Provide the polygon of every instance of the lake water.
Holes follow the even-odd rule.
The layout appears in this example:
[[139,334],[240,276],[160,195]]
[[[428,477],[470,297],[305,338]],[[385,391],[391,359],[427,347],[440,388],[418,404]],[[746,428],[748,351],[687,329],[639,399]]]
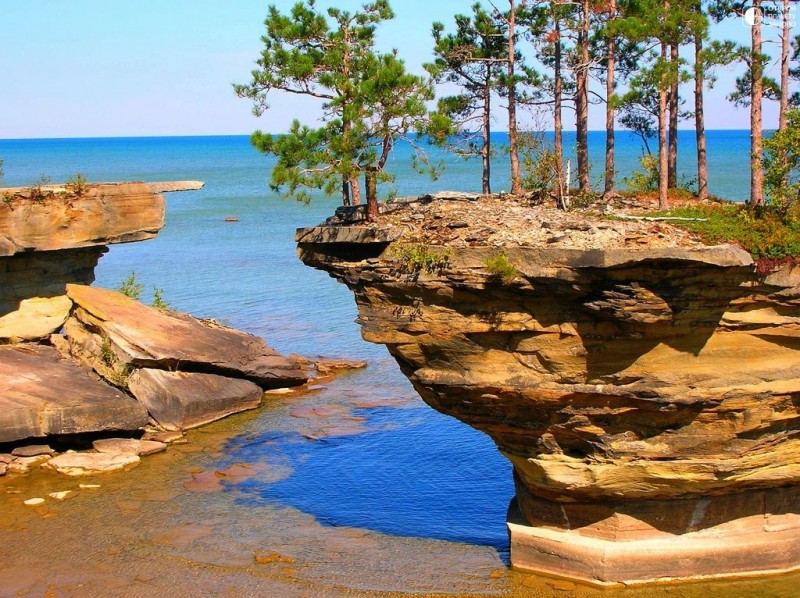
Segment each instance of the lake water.
[[[253,151],[246,137],[224,137],[0,141],[6,186],[31,184],[43,173],[58,183],[81,171],[90,181],[199,179],[207,183],[202,191],[168,194],[166,226],[154,241],[113,246],[97,267],[97,285],[115,289],[132,271],[145,286],[145,301],[157,286],[174,309],[216,319],[260,336],[281,352],[367,360],[370,366],[323,385],[301,398],[275,397],[257,412],[240,415],[191,433],[189,445],[176,445],[125,476],[102,478],[102,491],[33,513],[17,505],[16,496],[51,490],[61,482],[40,474],[3,482],[9,506],[0,516],[0,581],[0,592],[56,587],[55,595],[178,595],[259,595],[388,595],[392,593],[546,595],[556,591],[550,580],[507,572],[506,506],[514,494],[510,467],[488,437],[424,405],[383,347],[361,341],[352,293],[323,273],[303,266],[295,256],[294,228],[317,224],[334,211],[338,198],[319,198],[307,206],[279,198],[268,190],[270,160]],[[748,194],[748,131],[724,131],[709,134],[712,192],[740,200]],[[406,148],[395,157],[398,193],[406,196],[439,189],[479,190],[479,163],[445,156],[449,166],[436,184],[409,169]],[[790,596],[794,581],[716,585],[718,589]],[[641,148],[623,133],[618,141],[620,174],[625,175],[635,166]],[[245,463],[252,473],[233,482],[215,473]],[[495,169],[495,190],[508,186],[503,165]],[[709,592],[696,584],[672,592],[688,596]],[[603,135],[591,134],[593,155],[602,156]],[[276,555],[253,565],[253,554],[260,549]],[[661,590],[629,590],[624,595],[660,595]],[[595,595],[593,590],[576,587],[572,595]],[[688,153],[691,133],[680,133]],[[690,171],[689,156],[681,165]]]

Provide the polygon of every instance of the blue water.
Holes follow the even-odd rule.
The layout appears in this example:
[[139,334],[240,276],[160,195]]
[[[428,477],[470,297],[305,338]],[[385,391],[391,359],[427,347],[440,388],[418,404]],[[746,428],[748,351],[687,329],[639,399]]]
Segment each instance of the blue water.
[[[60,183],[79,171],[92,181],[137,180],[152,181],[189,179],[206,181],[202,191],[168,194],[166,226],[155,240],[112,247],[98,267],[96,284],[115,289],[132,271],[145,286],[145,301],[156,286],[175,309],[219,320],[261,336],[281,352],[368,360],[369,368],[342,377],[315,399],[322,402],[365,401],[375,397],[389,399],[384,407],[352,409],[352,416],[362,418],[365,431],[311,440],[295,429],[306,423],[285,415],[275,426],[230,441],[225,456],[229,462],[252,462],[267,454],[291,472],[283,478],[255,478],[239,488],[244,502],[291,505],[330,525],[360,527],[397,535],[434,538],[506,548],[505,509],[514,492],[509,465],[486,436],[423,405],[384,348],[361,341],[352,294],[324,273],[303,266],[295,256],[294,229],[323,221],[338,206],[338,198],[318,198],[308,206],[277,197],[267,187],[271,161],[252,150],[246,136],[219,137],[34,140],[0,140],[0,159],[4,159],[4,186],[29,185],[43,174]],[[711,192],[737,200],[745,199],[748,188],[748,131],[710,132]],[[433,159],[446,158],[448,166],[439,182],[414,173],[408,164],[409,148],[400,148],[390,166],[399,174],[395,186],[400,196],[441,189],[480,190],[480,163],[434,153]],[[642,151],[634,138],[623,132],[617,142],[620,176],[629,175]],[[590,148],[598,174],[602,167],[603,133],[590,134]],[[681,132],[683,170],[691,176],[692,133]],[[504,162],[500,158],[494,172],[495,191],[509,187]],[[225,223],[226,216],[238,216],[239,222]]]

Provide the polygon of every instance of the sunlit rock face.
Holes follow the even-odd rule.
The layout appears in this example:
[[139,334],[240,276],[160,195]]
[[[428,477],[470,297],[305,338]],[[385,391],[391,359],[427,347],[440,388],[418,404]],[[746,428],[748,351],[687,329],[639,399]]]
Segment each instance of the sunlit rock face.
[[748,254],[733,246],[712,247],[563,249],[507,246],[502,250],[511,272],[496,267],[499,250],[490,246],[415,249],[433,258],[409,260],[400,232],[386,233],[352,226],[335,234],[323,227],[298,231],[299,255],[306,264],[327,271],[354,291],[364,338],[386,346],[427,404],[488,434],[514,466],[517,499],[508,513],[513,565],[603,583],[631,582],[781,571],[800,566],[800,410],[800,268],[790,266],[767,276],[757,276]]
[[77,193],[63,186],[0,189],[3,200],[0,204],[0,316],[15,312],[23,300],[35,297],[63,297],[67,283],[90,284],[94,279],[94,269],[109,244],[139,241],[154,238],[164,225],[165,199],[145,183],[89,183]]

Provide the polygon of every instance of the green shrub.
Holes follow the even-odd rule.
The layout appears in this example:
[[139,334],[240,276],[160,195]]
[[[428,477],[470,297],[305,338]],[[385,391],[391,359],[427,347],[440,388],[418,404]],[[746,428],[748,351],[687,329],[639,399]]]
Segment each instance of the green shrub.
[[164,300],[163,293],[163,289],[155,287],[153,289],[153,300],[150,306],[160,309],[169,310],[171,307],[170,303]]
[[85,193],[87,185],[87,180],[81,173],[77,173],[69,179],[65,185],[67,189],[73,196],[77,197],[81,197]]
[[519,273],[509,260],[508,256],[504,251],[500,251],[495,257],[483,259],[483,262],[490,274],[500,279],[504,284],[508,284],[518,277]]
[[649,215],[702,219],[694,221],[676,222],[674,224],[697,234],[704,242],[709,244],[732,243],[738,244],[750,253],[754,259],[780,259],[800,256],[800,209],[785,210],[770,206],[753,206],[748,204],[720,203],[710,205],[678,208],[663,212],[656,212]]
[[117,291],[130,298],[138,301],[140,298],[143,291],[143,285],[136,282],[136,276],[134,272],[131,272],[130,276],[122,282]]
[[434,250],[429,245],[422,243],[411,243],[394,246],[390,258],[399,263],[401,271],[417,277],[421,272],[434,273],[440,272],[448,267],[451,254],[450,250]]

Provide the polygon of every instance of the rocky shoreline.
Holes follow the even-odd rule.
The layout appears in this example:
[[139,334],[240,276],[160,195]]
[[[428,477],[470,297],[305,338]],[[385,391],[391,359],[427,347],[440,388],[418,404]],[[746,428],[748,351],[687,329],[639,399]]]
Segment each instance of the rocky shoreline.
[[[0,389],[0,474],[25,472],[37,465],[74,477],[135,467],[143,455],[164,450],[166,443],[181,440],[183,431],[262,404],[265,391],[288,392],[335,372],[367,364],[342,360],[311,360],[279,354],[258,337],[185,314],[148,306],[118,292],[91,287],[95,265],[109,244],[152,239],[164,225],[165,202],[159,192],[199,189],[203,183],[188,181],[154,183],[115,183],[87,184],[78,189],[68,186],[1,189],[4,199],[0,211]],[[61,448],[91,446],[90,452],[56,452],[50,445]]]

